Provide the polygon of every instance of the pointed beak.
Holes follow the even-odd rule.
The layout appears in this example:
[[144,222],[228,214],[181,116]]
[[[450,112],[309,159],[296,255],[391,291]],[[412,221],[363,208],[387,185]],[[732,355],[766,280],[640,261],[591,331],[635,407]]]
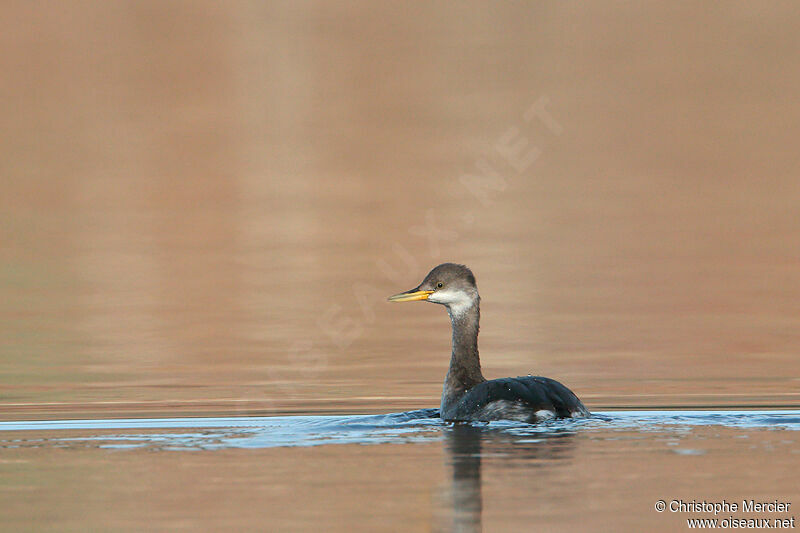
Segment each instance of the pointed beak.
[[402,302],[422,300],[427,300],[430,294],[431,294],[435,291],[424,290],[420,290],[416,288],[405,292],[394,295],[388,298],[389,301],[394,302]]

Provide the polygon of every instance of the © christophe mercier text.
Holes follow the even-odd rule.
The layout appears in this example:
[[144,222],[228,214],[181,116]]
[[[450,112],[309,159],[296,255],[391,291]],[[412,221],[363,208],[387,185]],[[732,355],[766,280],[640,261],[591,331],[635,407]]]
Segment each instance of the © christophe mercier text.
[[710,502],[703,500],[699,501],[693,500],[688,502],[678,499],[669,502],[668,510],[672,512],[709,513],[719,514],[720,513],[733,513],[741,511],[747,513],[784,513],[790,510],[791,502],[782,502],[777,500],[765,502],[761,502],[753,500],[742,500],[741,504],[724,500],[720,502]]

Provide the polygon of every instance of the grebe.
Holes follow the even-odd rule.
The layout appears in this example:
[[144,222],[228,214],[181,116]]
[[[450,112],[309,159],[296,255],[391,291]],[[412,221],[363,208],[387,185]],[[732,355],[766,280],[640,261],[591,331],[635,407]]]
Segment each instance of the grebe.
[[588,410],[572,391],[557,381],[546,377],[528,376],[487,380],[482,375],[477,343],[480,313],[479,306],[480,299],[474,275],[467,266],[451,263],[444,263],[434,268],[416,288],[390,297],[388,301],[399,302],[422,300],[446,306],[451,320],[452,332],[452,351],[449,369],[445,379],[440,408],[440,418],[450,421],[475,421],[514,420],[532,423],[553,418],[586,417],[591,415]]

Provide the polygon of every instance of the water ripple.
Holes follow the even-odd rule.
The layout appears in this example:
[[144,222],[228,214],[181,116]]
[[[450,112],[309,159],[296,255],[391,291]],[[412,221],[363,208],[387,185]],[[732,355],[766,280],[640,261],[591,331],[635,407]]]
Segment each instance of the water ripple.
[[[228,448],[264,448],[345,444],[421,443],[439,441],[452,426],[438,418],[438,411],[433,408],[407,412],[378,415],[304,416],[82,420],[0,422],[0,448],[31,447],[67,447],[86,446],[113,449],[122,449],[147,447],[168,450],[210,450]],[[681,429],[689,431],[699,426],[719,426],[743,430],[800,430],[800,411],[658,411],[632,410],[602,412],[589,419],[555,420],[536,425],[513,422],[496,422],[474,425],[495,435],[506,436],[522,443],[566,433],[624,431],[648,432]],[[13,437],[17,431],[31,432],[20,438]],[[40,432],[49,432],[46,437],[36,435]],[[121,432],[117,434],[106,434],[108,430]],[[62,431],[71,435],[59,436]]]

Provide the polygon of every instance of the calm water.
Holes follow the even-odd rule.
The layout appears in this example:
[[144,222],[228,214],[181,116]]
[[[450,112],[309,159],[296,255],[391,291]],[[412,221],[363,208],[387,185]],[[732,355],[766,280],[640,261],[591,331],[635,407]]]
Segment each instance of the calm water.
[[[25,421],[0,423],[0,493],[4,499],[3,528],[10,531],[35,525],[54,530],[141,530],[149,527],[217,530],[236,528],[416,531],[620,530],[683,531],[687,519],[714,516],[708,513],[657,513],[654,507],[659,500],[779,501],[797,503],[796,471],[788,466],[797,463],[800,452],[800,411],[610,411],[585,420],[553,421],[535,426],[518,423],[455,425],[440,422],[434,409],[384,415]],[[725,514],[720,517],[790,519],[797,511]]]
[[[481,521],[485,530],[676,530],[682,516],[652,510],[657,499],[789,499],[797,497],[796,409],[800,408],[800,188],[797,141],[800,137],[800,14],[794,2],[699,4],[430,3],[316,2],[194,2],[6,2],[0,24],[1,114],[0,143],[0,424],[0,527],[9,530],[273,529],[278,530],[468,530]],[[386,296],[415,286],[431,267],[443,261],[464,262],[474,270],[482,296],[481,355],[486,377],[538,374],[559,379],[609,419],[541,427],[448,427],[433,419],[385,415],[437,406],[449,353],[449,324],[443,309],[426,303],[389,305]]]

